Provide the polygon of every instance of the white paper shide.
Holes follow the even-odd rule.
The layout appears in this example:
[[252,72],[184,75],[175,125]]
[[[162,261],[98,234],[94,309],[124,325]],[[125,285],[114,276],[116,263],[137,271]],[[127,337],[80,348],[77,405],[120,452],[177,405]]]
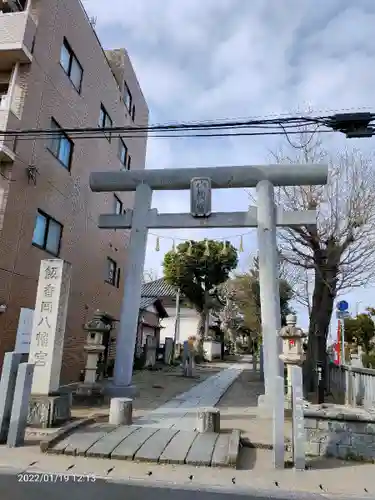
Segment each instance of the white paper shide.
[[59,387],[67,313],[71,273],[71,265],[60,259],[50,259],[41,261],[41,263],[36,302],[34,314],[29,357],[29,361],[35,365],[32,388],[32,393],[46,395],[57,392]]

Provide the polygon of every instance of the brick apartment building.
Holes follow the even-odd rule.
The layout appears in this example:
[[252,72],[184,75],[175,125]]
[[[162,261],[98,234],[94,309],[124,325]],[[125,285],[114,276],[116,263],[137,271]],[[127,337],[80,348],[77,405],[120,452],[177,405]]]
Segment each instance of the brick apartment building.
[[0,130],[55,129],[62,132],[54,137],[18,137],[0,136],[0,307],[0,335],[0,364],[5,352],[13,350],[21,307],[34,309],[40,261],[47,258],[61,257],[72,264],[72,279],[61,382],[77,381],[85,362],[83,347],[86,336],[82,326],[96,308],[102,309],[119,319],[126,254],[127,235],[123,232],[98,230],[97,224],[98,215],[130,208],[133,200],[130,194],[100,194],[91,192],[88,183],[90,172],[97,170],[144,169],[147,138],[123,139],[107,133],[106,137],[86,139],[68,136],[63,130],[80,127],[148,126],[148,109],[126,50],[104,51],[79,0],[0,0]]

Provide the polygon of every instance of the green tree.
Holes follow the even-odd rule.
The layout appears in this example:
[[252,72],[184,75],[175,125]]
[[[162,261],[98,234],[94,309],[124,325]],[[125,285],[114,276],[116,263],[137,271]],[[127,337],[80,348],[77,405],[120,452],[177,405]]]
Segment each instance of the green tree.
[[[258,259],[254,259],[253,267],[245,274],[238,275],[231,280],[231,287],[234,291],[234,299],[243,318],[244,328],[248,330],[253,336],[260,336],[261,332],[261,311],[260,296],[259,273],[259,266]],[[294,296],[292,287],[284,277],[280,276],[279,284],[280,296],[281,321],[282,325],[286,325],[286,316],[293,312],[290,303]]]
[[169,252],[165,255],[163,264],[164,276],[165,280],[170,284],[180,289],[181,293],[185,296],[200,315],[200,319],[197,334],[198,338],[202,341],[204,334],[206,317],[211,306],[214,300],[210,293],[214,292],[219,285],[227,280],[231,271],[236,268],[238,261],[238,257],[237,250],[228,242],[220,242],[212,240],[206,240],[202,241],[187,241],[178,245],[176,249]]
[[365,314],[360,314],[355,318],[349,318],[345,319],[344,323],[345,329],[345,340],[351,343],[354,343],[358,346],[362,347],[366,355],[370,353],[372,345],[372,342],[375,336],[375,326],[374,322],[370,314],[363,313]]

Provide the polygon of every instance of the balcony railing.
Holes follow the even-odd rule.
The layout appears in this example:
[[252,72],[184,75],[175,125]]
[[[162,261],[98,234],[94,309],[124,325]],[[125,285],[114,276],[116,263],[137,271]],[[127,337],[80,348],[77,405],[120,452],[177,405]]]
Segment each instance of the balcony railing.
[[27,11],[20,12],[0,13],[0,71],[9,70],[18,62],[23,63],[30,63],[32,59],[33,46],[36,30],[35,22]]
[[19,120],[12,112],[9,107],[9,95],[1,95],[0,98],[0,162],[13,162],[15,158],[15,154],[13,150],[14,144],[14,137],[7,136],[1,135],[1,131],[10,130],[17,130],[19,126]]

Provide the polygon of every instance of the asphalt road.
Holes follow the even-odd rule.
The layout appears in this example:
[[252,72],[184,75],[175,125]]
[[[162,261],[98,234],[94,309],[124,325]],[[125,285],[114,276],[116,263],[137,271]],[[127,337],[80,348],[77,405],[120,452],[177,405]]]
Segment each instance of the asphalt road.
[[[2,472],[0,476],[0,500],[42,500],[46,499],[59,500],[81,500],[86,498],[90,500],[102,500],[107,497],[113,500],[163,500],[191,500],[192,496],[196,500],[232,500],[234,495],[239,496],[239,500],[265,500],[269,499],[288,500],[327,500],[329,496],[288,492],[242,491],[234,487],[227,490],[210,490],[197,487],[183,487],[167,485],[144,483],[114,482],[101,479],[75,477],[50,477],[46,474],[18,474]],[[348,500],[343,497],[334,497],[338,500]],[[367,497],[355,497],[361,500]]]

